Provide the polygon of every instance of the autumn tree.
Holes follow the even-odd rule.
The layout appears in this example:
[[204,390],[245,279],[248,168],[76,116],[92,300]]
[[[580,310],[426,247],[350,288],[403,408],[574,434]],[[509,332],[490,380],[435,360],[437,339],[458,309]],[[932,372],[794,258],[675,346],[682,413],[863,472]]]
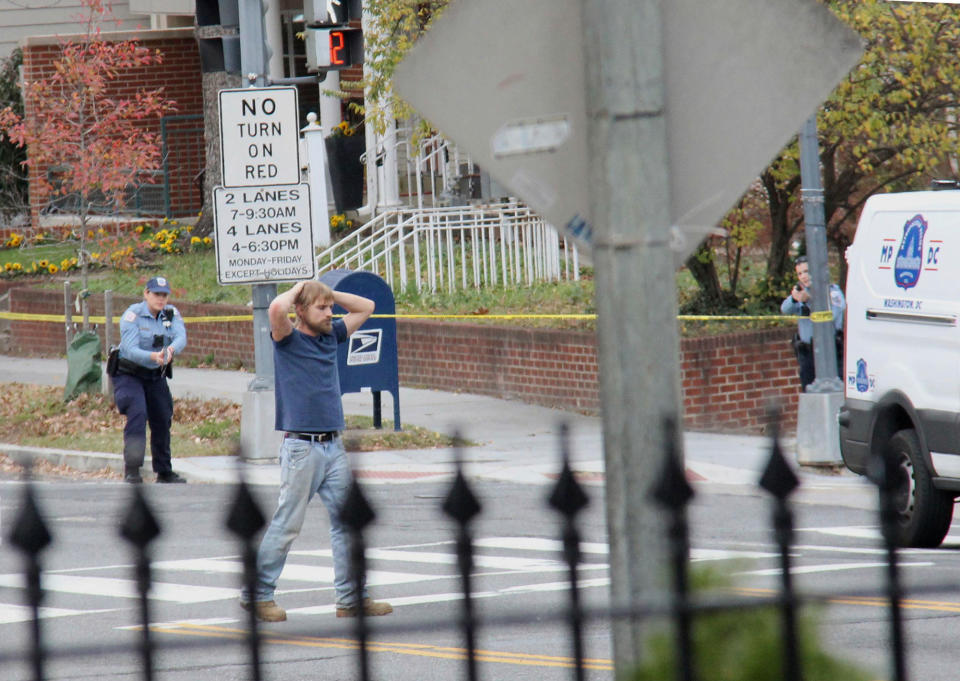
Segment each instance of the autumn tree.
[[[135,88],[131,94],[119,94],[118,79],[130,77],[131,71],[161,64],[162,53],[144,47],[134,40],[110,41],[101,35],[101,26],[112,19],[109,7],[101,0],[81,0],[86,13],[82,20],[84,30],[80,35],[61,40],[59,53],[48,76],[23,83],[24,114],[8,106],[0,112],[0,132],[17,145],[27,149],[26,166],[32,170],[41,190],[53,200],[70,198],[79,228],[79,254],[83,288],[87,289],[89,257],[86,248],[87,231],[96,211],[120,210],[126,189],[153,180],[145,171],[157,169],[162,161],[159,134],[149,123],[175,109],[173,101],[164,98],[162,89]],[[63,169],[52,182],[45,172],[51,168]]]
[[[878,0],[833,0],[828,3],[835,13],[862,36],[867,46],[862,59],[819,110],[818,119],[828,241],[840,257],[851,242],[857,216],[865,200],[874,193],[927,187],[930,181],[950,171],[960,151],[956,108],[960,105],[960,12],[954,4],[894,3]],[[799,202],[799,168],[795,143],[764,172],[763,179],[770,209],[772,246],[768,261],[768,272],[781,276],[788,268],[788,248],[803,220]]]
[[[13,217],[27,212],[27,181],[23,167],[26,156],[25,150],[8,139],[0,139],[0,225],[7,224]],[[23,106],[19,83],[19,69],[22,63],[22,52],[18,47],[6,58],[0,61],[0,108],[9,108],[17,115],[22,115]]]
[[[392,79],[396,66],[421,35],[425,33],[448,4],[450,0],[366,0],[365,7],[371,17],[370,28],[364,34],[365,75],[362,84],[365,95],[365,107],[354,105],[355,109],[373,123],[379,131],[383,131],[394,118],[403,119],[411,117],[414,111],[393,92]],[[349,84],[341,84],[346,91],[341,95],[350,97]]]
[[[846,279],[844,252],[852,240],[856,219],[865,200],[874,193],[927,187],[931,179],[953,173],[960,146],[957,121],[960,92],[960,12],[954,4],[895,3],[884,0],[826,0],[826,4],[845,22],[862,36],[866,49],[860,62],[836,88],[817,113],[827,239],[840,264],[840,282]],[[760,175],[757,184],[743,197],[750,208],[743,213],[743,200],[725,220],[744,218],[769,224],[769,249],[766,255],[767,288],[759,293],[776,298],[778,285],[791,277],[790,245],[801,238],[803,219],[798,145],[794,139]],[[723,242],[714,241],[687,263],[697,279],[704,304],[736,297],[736,290],[718,291],[717,254],[723,255]]]

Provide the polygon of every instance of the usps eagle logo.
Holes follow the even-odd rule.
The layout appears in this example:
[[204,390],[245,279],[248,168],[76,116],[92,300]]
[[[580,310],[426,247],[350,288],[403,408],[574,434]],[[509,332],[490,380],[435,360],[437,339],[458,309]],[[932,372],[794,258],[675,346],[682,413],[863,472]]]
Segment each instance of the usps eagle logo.
[[906,290],[916,286],[922,269],[923,259],[923,243],[928,224],[919,213],[907,221],[903,229],[903,235],[894,265],[894,274],[896,285]]
[[359,330],[350,337],[346,362],[348,366],[375,364],[379,362],[382,342],[382,328],[370,329]]

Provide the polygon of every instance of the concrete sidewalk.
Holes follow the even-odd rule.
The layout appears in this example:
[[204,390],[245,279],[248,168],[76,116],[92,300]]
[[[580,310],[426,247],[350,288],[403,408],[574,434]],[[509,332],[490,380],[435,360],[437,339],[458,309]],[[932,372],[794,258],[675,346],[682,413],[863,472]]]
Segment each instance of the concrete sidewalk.
[[[401,424],[413,424],[442,433],[458,432],[480,445],[462,450],[465,473],[472,478],[550,485],[560,468],[558,432],[561,421],[569,424],[571,464],[585,484],[603,484],[603,465],[601,419],[513,401],[469,394],[400,388]],[[694,481],[754,486],[769,456],[770,442],[764,437],[697,433],[685,433],[685,455],[689,478]],[[356,453],[351,455],[358,478],[369,484],[394,484],[445,478],[453,475],[454,452],[450,448]],[[174,447],[174,468],[193,482],[233,483],[241,473],[252,484],[279,484],[279,467],[273,458],[264,463],[238,463],[234,457],[201,457],[177,458]],[[220,398],[240,403],[253,373],[177,367],[171,386],[174,397]],[[0,381],[64,386],[67,368],[65,359],[40,359],[0,356]],[[0,452],[35,456],[83,470],[122,469],[121,455],[45,449],[0,444]],[[351,393],[343,396],[346,413],[372,415],[372,394]],[[853,474],[828,476],[804,470],[808,484],[860,484]],[[384,418],[393,417],[392,397],[385,392],[382,407]],[[792,443],[788,440],[784,448],[791,453]]]

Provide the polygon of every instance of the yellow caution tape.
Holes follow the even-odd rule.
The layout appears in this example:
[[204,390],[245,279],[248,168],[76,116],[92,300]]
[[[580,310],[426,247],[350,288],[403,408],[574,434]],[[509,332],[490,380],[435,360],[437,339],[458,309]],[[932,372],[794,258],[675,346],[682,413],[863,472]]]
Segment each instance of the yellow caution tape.
[[556,314],[376,314],[370,316],[373,318],[418,319],[595,319],[597,314],[561,314]]
[[[67,318],[63,315],[32,313],[0,312],[0,320],[55,322],[65,323]],[[253,321],[253,314],[249,315],[229,315],[198,317],[184,317],[184,323],[209,322]],[[89,323],[106,324],[106,316],[88,316]],[[81,322],[83,316],[77,315],[71,318],[71,322]],[[118,317],[113,320],[118,323]]]
[[816,322],[828,322],[833,321],[834,318],[831,310],[822,311],[812,312],[810,316],[811,321]]
[[795,321],[797,317],[790,315],[754,315],[752,316],[742,315],[678,315],[678,319],[682,321]]
[[19,321],[33,321],[56,322],[65,322],[65,315],[24,313],[0,312],[0,319],[5,319]]
[[[471,319],[475,320],[490,319],[504,320],[525,319],[566,319],[589,320],[597,319],[595,313],[558,313],[556,314],[373,314],[371,318],[416,319]],[[789,321],[796,320],[796,316],[776,315],[678,315],[677,319],[681,321]],[[65,315],[31,313],[0,312],[0,320],[52,322],[66,323]],[[253,314],[243,315],[223,315],[188,317],[183,318],[185,323],[230,322],[253,321]],[[810,317],[813,321],[831,321],[833,317],[830,311],[813,313]],[[105,316],[89,316],[89,322],[97,324],[106,324]],[[79,322],[82,318],[78,316],[73,316],[71,322]]]

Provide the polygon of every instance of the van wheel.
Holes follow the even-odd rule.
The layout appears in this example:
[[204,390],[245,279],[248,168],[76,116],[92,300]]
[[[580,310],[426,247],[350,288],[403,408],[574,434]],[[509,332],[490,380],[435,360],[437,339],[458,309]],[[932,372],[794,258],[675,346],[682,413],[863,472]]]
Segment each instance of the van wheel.
[[907,547],[936,547],[940,545],[949,530],[952,520],[954,499],[951,494],[935,489],[932,483],[930,471],[924,460],[916,433],[913,429],[905,429],[894,434],[890,441],[892,455],[895,459],[894,504],[898,517],[898,522],[895,538],[897,545]]

